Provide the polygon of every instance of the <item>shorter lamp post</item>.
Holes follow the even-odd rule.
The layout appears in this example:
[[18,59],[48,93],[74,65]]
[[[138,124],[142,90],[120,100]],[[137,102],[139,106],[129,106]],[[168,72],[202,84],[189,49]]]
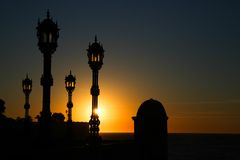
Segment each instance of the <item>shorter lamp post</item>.
[[89,121],[89,125],[90,141],[93,145],[97,145],[100,143],[101,139],[101,138],[99,135],[99,128],[100,122],[99,117],[96,111],[97,111],[98,107],[98,96],[100,93],[100,91],[98,83],[98,77],[99,71],[101,68],[103,64],[104,52],[104,50],[101,44],[97,41],[97,37],[95,35],[95,42],[91,44],[89,44],[89,48],[87,49],[88,63],[92,71],[92,86],[90,92],[92,96],[92,110],[91,117]]
[[22,85],[23,91],[25,95],[25,103],[24,107],[25,111],[25,121],[28,121],[29,119],[29,111],[30,107],[29,100],[29,96],[32,90],[32,80],[28,78],[28,75],[25,76],[27,77],[23,80],[22,81]]
[[73,105],[72,100],[72,92],[74,91],[76,82],[76,78],[71,74],[71,70],[69,75],[65,77],[65,87],[68,93],[68,101],[67,105],[68,111],[67,110],[68,121],[67,119],[68,123],[72,123],[72,109]]

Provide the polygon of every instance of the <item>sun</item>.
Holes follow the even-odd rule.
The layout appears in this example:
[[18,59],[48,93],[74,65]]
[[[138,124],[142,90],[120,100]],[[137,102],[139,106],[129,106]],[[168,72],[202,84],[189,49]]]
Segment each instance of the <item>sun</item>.
[[103,111],[101,107],[99,107],[94,110],[94,114],[96,114],[101,117],[103,117]]

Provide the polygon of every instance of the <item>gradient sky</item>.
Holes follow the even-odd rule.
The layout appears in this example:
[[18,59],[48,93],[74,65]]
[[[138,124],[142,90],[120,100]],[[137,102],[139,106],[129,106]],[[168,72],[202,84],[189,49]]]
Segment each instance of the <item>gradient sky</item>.
[[240,133],[240,22],[240,1],[210,0],[199,0],[195,1],[189,0],[149,0],[143,1],[139,0],[99,1],[95,0],[87,1],[74,0],[70,1],[58,0],[46,1],[48,0],[34,1],[1,0],[0,9],[0,49],[1,65],[0,97],[6,101],[6,115],[13,118],[24,116],[24,96],[21,86],[21,82],[27,72],[33,80],[33,88],[30,98],[31,107],[30,113],[33,118],[41,111],[42,91],[40,80],[42,73],[43,58],[37,46],[36,27],[38,18],[42,19],[46,18],[46,10],[50,8],[50,13],[54,20],[57,20],[60,28],[60,36],[57,50],[52,57],[52,73],[54,80],[54,84],[52,88],[51,107],[51,112],[61,112],[65,114],[67,99],[67,94],[64,84],[64,79],[71,69],[77,80],[76,88],[73,94],[73,121],[88,121],[90,117],[91,103],[90,89],[91,85],[91,71],[87,62],[87,53],[88,43],[94,40],[94,36],[96,33],[105,50],[104,64],[100,72],[99,83],[100,87],[99,106],[101,110],[100,116],[101,124],[99,129],[103,132],[133,132],[133,122],[131,117],[135,115],[140,104],[149,98],[153,98],[162,102],[169,117],[169,132],[191,132]]

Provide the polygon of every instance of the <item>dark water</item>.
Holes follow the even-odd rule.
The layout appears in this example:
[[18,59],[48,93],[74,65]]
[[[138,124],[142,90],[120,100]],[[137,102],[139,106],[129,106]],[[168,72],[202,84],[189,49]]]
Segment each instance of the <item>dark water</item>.
[[100,137],[101,136],[103,140],[109,141],[114,140],[115,142],[115,140],[119,141],[123,140],[127,141],[128,140],[134,140],[134,134],[132,133],[100,133]]
[[[125,160],[129,159],[134,160],[138,160],[142,158],[136,157],[140,155],[140,154],[138,149],[134,142],[134,137],[132,133],[102,133],[101,136],[103,141],[98,153],[99,154],[92,154],[92,150],[89,149],[85,144],[78,141],[69,142],[67,141],[52,141],[48,143],[45,142],[43,143],[39,141],[27,141],[27,139],[22,139],[12,143],[0,141],[0,160],[16,159],[33,160],[54,159],[61,160],[59,159],[70,160],[75,160],[79,159],[86,160],[94,159],[95,160],[99,159],[104,160]],[[169,160],[240,160],[240,135],[222,134],[169,134],[168,141],[168,154]],[[97,155],[101,158],[90,157],[93,156]]]
[[[225,160],[240,160],[240,134],[169,134],[168,142],[169,146],[168,145],[169,153],[169,160]],[[108,141],[115,140],[124,141],[133,140],[133,133],[102,133],[101,135],[103,139]]]

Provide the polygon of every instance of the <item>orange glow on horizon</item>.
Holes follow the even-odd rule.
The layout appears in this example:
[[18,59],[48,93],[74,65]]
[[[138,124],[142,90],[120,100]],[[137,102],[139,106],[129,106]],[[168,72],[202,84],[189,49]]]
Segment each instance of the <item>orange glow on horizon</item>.
[[[127,87],[121,86],[121,83],[113,82],[108,82],[100,83],[101,92],[98,98],[98,112],[100,123],[100,132],[134,132],[134,125],[132,117],[136,115],[138,109],[142,102],[150,98],[152,98],[161,101],[166,110],[168,117],[168,132],[173,133],[240,133],[237,120],[238,116],[227,117],[226,113],[217,115],[216,111],[214,111],[201,114],[197,111],[201,111],[201,107],[213,107],[214,104],[202,104],[168,103],[165,102],[166,98],[154,97],[155,96],[148,97],[144,95],[147,92],[138,92],[136,96],[135,86]],[[87,122],[90,120],[92,104],[92,97],[89,90],[91,85],[90,80],[89,84],[85,84],[80,87],[78,83],[73,93],[73,105],[72,114],[73,121],[82,122]],[[58,86],[62,86],[62,82],[56,81],[51,97],[51,113],[60,112],[64,114],[67,121],[66,108],[68,98],[65,88]],[[31,105],[30,114],[34,119],[41,109],[41,99],[42,95],[41,90],[39,92],[33,90],[30,100]],[[6,115],[12,118],[12,115],[19,116],[24,115],[24,111],[21,106],[14,110],[6,109]],[[15,101],[7,101],[6,106],[14,106],[10,103]],[[24,95],[21,93],[21,103],[23,104]],[[41,85],[37,87],[41,89]],[[218,103],[216,107],[220,107]]]

